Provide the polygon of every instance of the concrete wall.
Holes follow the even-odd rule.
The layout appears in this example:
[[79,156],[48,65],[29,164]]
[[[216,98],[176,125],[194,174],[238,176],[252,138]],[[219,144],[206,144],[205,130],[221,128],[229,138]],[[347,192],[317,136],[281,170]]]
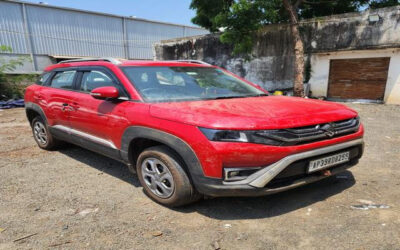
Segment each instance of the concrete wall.
[[42,72],[40,71],[35,70],[34,65],[32,62],[32,60],[35,60],[35,65],[37,65],[38,69],[43,69],[49,65],[56,63],[56,60],[51,58],[51,57],[44,55],[36,55],[32,58],[29,54],[17,54],[3,53],[1,54],[0,55],[0,61],[3,62],[7,63],[8,61],[17,59],[21,57],[25,58],[23,65],[17,66],[16,69],[11,72],[7,72],[7,73],[14,74],[19,74],[35,73],[37,74]]
[[281,27],[277,26],[266,27],[264,31],[267,35],[261,34],[253,51],[253,59],[247,61],[242,57],[232,56],[232,46],[220,42],[218,35],[209,35],[189,38],[177,39],[165,41],[155,46],[155,59],[162,60],[193,59],[201,60],[228,69],[236,74],[262,86],[268,90],[278,89],[291,88],[293,76],[293,59],[292,46],[289,34],[289,30],[285,26]]
[[[315,19],[306,20],[301,23],[301,33],[305,43],[306,57],[310,59],[312,74],[310,81],[314,95],[319,96],[326,96],[329,71],[329,61],[331,57],[336,59],[351,56],[352,58],[385,56],[389,53],[392,57],[390,67],[385,101],[393,103],[394,97],[399,90],[396,84],[399,74],[396,75],[400,67],[398,60],[398,52],[388,52],[387,48],[400,48],[400,7],[391,7],[359,13],[351,13]],[[217,34],[181,39],[175,39],[163,41],[155,46],[155,58],[163,60],[178,59],[193,59],[202,60],[225,68],[249,80],[258,84],[268,90],[291,88],[293,83],[293,45],[290,38],[290,33],[287,25],[269,25],[256,34],[251,60],[247,61],[241,57],[232,55],[232,47],[220,42]],[[370,22],[369,16],[379,16],[379,21]]]

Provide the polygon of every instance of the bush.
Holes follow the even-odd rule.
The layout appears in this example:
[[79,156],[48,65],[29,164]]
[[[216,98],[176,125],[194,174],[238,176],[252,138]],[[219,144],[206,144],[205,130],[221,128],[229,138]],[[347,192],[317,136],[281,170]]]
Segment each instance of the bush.
[[[10,75],[15,71],[18,66],[22,66],[25,62],[30,61],[30,58],[26,56],[21,56],[15,59],[7,60],[0,57],[0,100],[17,99],[22,98],[24,93],[24,89],[29,85],[34,82],[34,81],[37,76],[36,74],[32,74]],[[0,53],[11,53],[12,51],[11,47],[3,45],[0,45]]]
[[18,99],[23,98],[24,94],[25,88],[30,85],[36,80],[37,76],[38,75],[32,74],[28,74],[30,75],[8,75],[4,77],[0,80],[0,100]]

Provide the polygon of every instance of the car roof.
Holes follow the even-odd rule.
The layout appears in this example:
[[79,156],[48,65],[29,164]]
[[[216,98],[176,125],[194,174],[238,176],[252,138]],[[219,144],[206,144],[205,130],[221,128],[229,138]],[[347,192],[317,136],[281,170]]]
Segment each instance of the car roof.
[[61,61],[60,63],[49,66],[44,71],[50,71],[57,68],[77,67],[92,66],[112,66],[110,65],[119,66],[138,66],[147,67],[145,66],[152,67],[160,66],[169,67],[214,67],[214,66],[203,62],[194,60],[170,61],[162,61],[140,60],[136,60],[114,59],[79,59],[75,60],[71,60]]

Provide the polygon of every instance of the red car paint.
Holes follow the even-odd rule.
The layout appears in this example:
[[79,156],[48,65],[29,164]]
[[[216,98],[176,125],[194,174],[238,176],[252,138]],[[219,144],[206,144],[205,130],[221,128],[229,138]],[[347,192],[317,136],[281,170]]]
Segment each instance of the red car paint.
[[357,116],[356,112],[346,108],[340,104],[308,99],[291,97],[277,96],[269,96],[265,97],[259,97],[204,101],[165,103],[151,105],[150,114],[154,117],[207,128],[242,130],[243,129],[255,130],[262,129],[280,129],[297,127],[348,119]]
[[[117,149],[121,149],[121,139],[124,132],[129,126],[140,126],[157,129],[180,138],[192,148],[199,160],[205,176],[213,178],[221,178],[223,173],[223,167],[242,167],[265,166],[277,161],[289,155],[356,139],[362,137],[364,132],[362,124],[356,133],[334,138],[300,145],[283,147],[248,143],[209,141],[197,127],[218,129],[245,130],[278,129],[292,128],[343,120],[356,117],[358,113],[340,104],[302,98],[275,96],[213,100],[160,103],[149,103],[144,101],[138,91],[121,70],[119,66],[148,66],[211,67],[192,63],[174,62],[136,61],[123,61],[121,65],[115,65],[110,62],[94,61],[57,64],[47,67],[45,71],[51,71],[58,68],[93,66],[103,66],[110,70],[119,80],[130,96],[130,100],[116,103],[93,98],[90,94],[62,89],[58,89],[47,86],[33,85],[26,89],[25,101],[37,104],[43,109],[49,126],[62,125],[112,142]],[[63,107],[63,103],[69,103],[67,108]]]

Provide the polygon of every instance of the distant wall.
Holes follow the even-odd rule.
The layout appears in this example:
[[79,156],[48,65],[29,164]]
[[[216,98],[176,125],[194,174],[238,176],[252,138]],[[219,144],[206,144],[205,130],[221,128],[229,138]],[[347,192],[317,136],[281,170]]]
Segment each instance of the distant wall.
[[[232,46],[220,43],[218,35],[209,35],[187,39],[182,39],[165,41],[155,47],[156,59],[163,60],[192,59],[201,60],[227,69],[247,79],[260,85],[269,90],[275,89],[288,88],[292,87],[293,71],[293,61],[292,46],[287,29],[271,30],[270,27],[268,33],[274,35],[267,35],[258,39],[253,51],[254,59],[247,61],[241,57],[232,56]],[[280,28],[275,26],[274,28]]]
[[[17,59],[22,57],[25,58],[25,59],[22,65],[20,65],[16,66],[16,69],[11,72],[7,73],[14,74],[21,74],[34,73],[38,74],[42,70],[49,65],[56,63],[55,59],[49,56],[43,55],[37,55],[33,56],[33,59],[32,58],[29,54],[19,54],[5,53],[1,53],[0,55],[0,59],[6,62]],[[32,62],[32,60],[35,60],[35,64],[39,70],[39,71],[35,69],[34,65]]]
[[[202,60],[225,68],[269,90],[291,88],[293,83],[293,45],[290,38],[290,31],[288,25],[268,25],[257,33],[252,53],[252,58],[249,62],[238,56],[232,56],[232,46],[220,43],[218,34],[213,34],[188,38],[167,40],[155,45],[155,58],[160,60],[193,59]],[[391,7],[357,13],[351,13],[307,20],[301,23],[301,33],[305,44],[306,56],[313,67],[312,71],[318,67],[313,60],[315,54],[343,51],[356,51],[375,50],[400,47],[400,7]],[[369,16],[379,15],[379,21],[370,23]]]

